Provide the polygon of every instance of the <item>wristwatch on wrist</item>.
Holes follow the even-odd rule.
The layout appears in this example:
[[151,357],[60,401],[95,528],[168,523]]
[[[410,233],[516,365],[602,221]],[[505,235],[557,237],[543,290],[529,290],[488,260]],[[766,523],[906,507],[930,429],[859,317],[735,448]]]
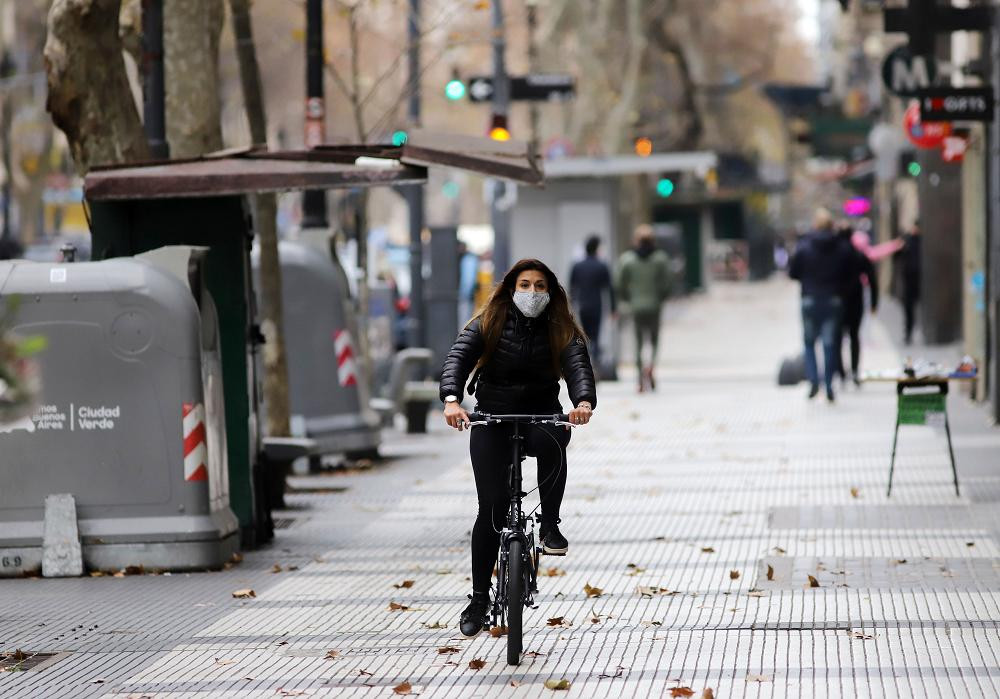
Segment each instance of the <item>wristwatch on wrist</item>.
[[452,403],[452,402],[456,403],[458,402],[458,398],[454,395],[449,395],[445,397],[444,402],[447,403]]

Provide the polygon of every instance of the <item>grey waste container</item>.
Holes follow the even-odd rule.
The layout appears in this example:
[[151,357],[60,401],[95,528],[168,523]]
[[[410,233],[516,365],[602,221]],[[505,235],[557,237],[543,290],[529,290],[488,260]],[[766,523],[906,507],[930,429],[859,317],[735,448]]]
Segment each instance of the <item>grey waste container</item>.
[[149,255],[173,268],[173,272],[148,260],[127,258],[69,264],[0,262],[0,298],[21,297],[14,323],[15,333],[46,336],[49,345],[38,357],[42,388],[34,415],[0,429],[0,575],[17,575],[40,567],[45,497],[56,492],[74,495],[85,566],[95,570],[137,565],[158,569],[196,569],[221,566],[238,546],[238,522],[229,508],[221,375],[217,322],[211,298],[192,275],[193,287],[184,273],[197,269],[191,250],[184,247],[174,253],[155,251]]
[[[291,414],[302,416],[307,437],[316,441],[317,454],[345,453],[352,456],[376,456],[380,439],[379,418],[369,406],[356,339],[358,335],[356,318],[343,272],[325,252],[301,241],[283,241],[278,245],[281,267],[284,335],[289,377],[289,397]],[[259,250],[254,249],[252,257],[256,289],[260,289],[259,278]]]

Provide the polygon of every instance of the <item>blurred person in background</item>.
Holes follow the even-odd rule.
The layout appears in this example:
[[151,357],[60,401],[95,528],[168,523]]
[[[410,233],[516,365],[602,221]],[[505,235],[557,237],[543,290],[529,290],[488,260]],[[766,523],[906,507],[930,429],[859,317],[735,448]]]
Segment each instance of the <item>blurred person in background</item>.
[[[654,371],[658,348],[662,306],[670,291],[670,277],[669,260],[665,252],[657,248],[652,227],[646,224],[637,227],[634,238],[634,248],[623,253],[620,259],[616,277],[616,289],[620,302],[627,305],[632,318],[635,338],[636,363],[639,374],[638,381],[638,392],[643,393],[648,385],[650,390],[655,390],[655,378]],[[651,347],[649,365],[643,365],[643,347],[647,339]]]
[[459,327],[464,326],[472,316],[475,309],[475,299],[478,281],[479,257],[470,251],[464,242],[458,242],[458,258],[459,280],[458,287],[459,297],[458,301],[459,315]]
[[607,292],[612,315],[616,313],[615,298],[611,275],[608,265],[597,256],[602,240],[595,234],[588,238],[585,245],[586,257],[572,266],[570,278],[570,296],[577,309],[580,322],[588,340],[593,362],[597,367],[601,367],[600,333],[604,311],[604,297]]
[[899,264],[897,268],[901,277],[904,312],[904,341],[906,345],[911,345],[915,321],[916,306],[919,301],[921,290],[921,242],[919,222],[915,220],[909,231],[902,236],[902,246],[896,254]]
[[[842,292],[842,315],[836,343],[838,370],[842,380],[846,382],[846,374],[842,352],[843,337],[845,333],[850,337],[851,378],[855,386],[860,386],[859,370],[860,352],[860,328],[864,313],[865,288],[870,289],[870,307],[873,314],[877,312],[878,300],[878,287],[875,268],[872,262],[862,248],[862,241],[857,238],[852,226],[846,221],[841,221],[837,227],[837,234],[852,252],[853,263],[855,271],[848,279]],[[867,235],[858,231],[857,236],[867,241]]]
[[799,240],[789,266],[789,276],[799,281],[801,286],[801,311],[803,326],[804,352],[806,378],[810,383],[809,398],[815,397],[819,391],[819,375],[815,346],[817,339],[822,341],[824,360],[824,381],[828,402],[834,402],[833,378],[838,366],[839,351],[836,345],[842,310],[842,294],[852,277],[857,275],[853,245],[835,233],[831,213],[821,207],[815,212],[813,229]]

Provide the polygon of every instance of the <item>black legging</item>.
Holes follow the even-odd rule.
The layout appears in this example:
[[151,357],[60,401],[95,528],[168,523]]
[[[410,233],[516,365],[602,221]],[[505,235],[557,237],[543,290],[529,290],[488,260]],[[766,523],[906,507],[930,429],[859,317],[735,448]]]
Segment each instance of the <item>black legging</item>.
[[836,344],[839,365],[838,370],[842,379],[846,377],[845,367],[842,356],[842,347],[843,337],[845,333],[849,336],[850,344],[850,351],[852,376],[857,377],[860,357],[860,328],[864,311],[864,304],[863,291],[846,294],[844,300],[844,312],[839,329]]
[[[470,439],[470,449],[477,490],[479,511],[472,533],[472,574],[474,591],[482,592],[490,590],[492,573],[496,563],[500,539],[500,531],[505,526],[510,503],[509,480],[509,467],[512,450],[510,438],[513,427],[507,424],[473,427]],[[526,437],[524,444],[527,454],[537,457],[542,517],[549,522],[557,521],[566,483],[565,450],[571,435],[565,428],[553,426],[529,426],[521,428]]]

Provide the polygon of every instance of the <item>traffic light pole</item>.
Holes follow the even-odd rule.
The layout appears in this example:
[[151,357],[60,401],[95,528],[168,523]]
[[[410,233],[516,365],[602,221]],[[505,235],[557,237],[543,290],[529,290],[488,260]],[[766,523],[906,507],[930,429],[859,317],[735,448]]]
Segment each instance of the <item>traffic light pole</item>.
[[[325,113],[323,75],[323,0],[307,0],[306,13],[306,82],[307,91],[305,111],[305,146],[309,148],[322,144],[325,140]],[[328,228],[326,196],[325,191],[311,190],[303,193],[302,205],[303,209],[302,228]]]
[[[424,226],[424,191],[422,185],[410,185],[405,188],[405,195],[409,210],[411,292],[410,293],[410,334],[409,345],[414,346],[426,346],[426,322],[427,318],[423,274],[423,247],[422,234]],[[409,0],[408,27],[408,65],[409,69],[408,84],[409,93],[408,106],[408,119],[410,128],[419,127],[421,118],[420,67],[420,17],[421,9],[420,0]]]
[[[502,0],[492,1],[493,41],[493,63],[494,71],[493,80],[492,111],[494,116],[508,117],[510,101],[509,79],[505,68],[505,39]],[[508,210],[499,208],[498,204],[506,199],[505,195],[507,183],[502,180],[495,180],[495,185],[492,189],[491,214],[491,222],[494,232],[493,261],[496,277],[503,276],[510,264],[510,215]]]
[[169,159],[169,149],[165,133],[165,86],[163,52],[163,0],[147,0],[142,3],[142,39],[144,76],[143,85],[143,116],[144,128],[152,157],[156,159]]

